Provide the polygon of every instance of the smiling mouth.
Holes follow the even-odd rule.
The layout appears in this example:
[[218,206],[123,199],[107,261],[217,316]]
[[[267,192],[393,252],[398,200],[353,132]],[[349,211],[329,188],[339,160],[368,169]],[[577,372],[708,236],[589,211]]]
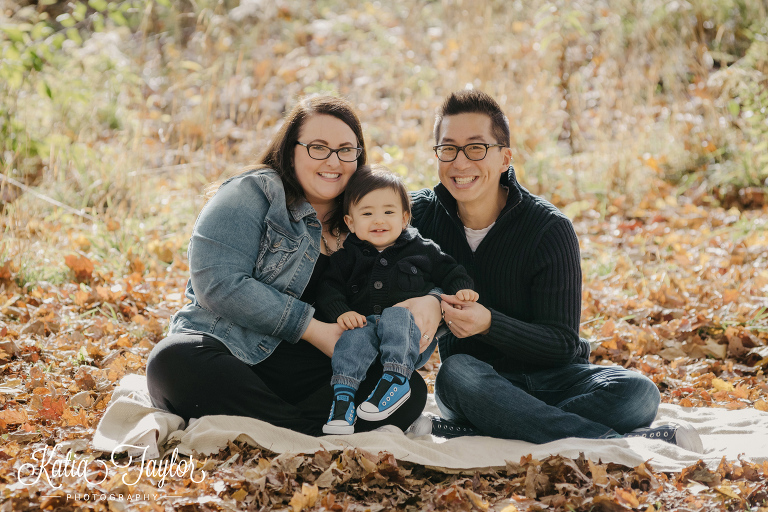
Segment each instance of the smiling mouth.
[[389,231],[390,230],[384,229],[375,229],[370,231],[373,233],[378,233],[376,234],[385,233]]
[[319,173],[320,176],[326,178],[330,179],[334,179],[339,178],[341,174],[339,173]]
[[474,181],[478,178],[477,176],[473,176],[471,177],[455,177],[452,179],[456,182],[455,183],[459,185],[463,185],[468,184]]

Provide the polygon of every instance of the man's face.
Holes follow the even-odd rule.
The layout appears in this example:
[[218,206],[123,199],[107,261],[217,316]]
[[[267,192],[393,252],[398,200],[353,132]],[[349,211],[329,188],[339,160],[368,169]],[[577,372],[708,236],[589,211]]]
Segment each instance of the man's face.
[[[490,201],[495,198],[500,186],[499,182],[501,173],[506,172],[511,160],[511,149],[504,147],[491,147],[483,160],[475,161],[469,160],[461,150],[453,162],[438,161],[438,172],[440,181],[457,201],[468,206]],[[444,117],[441,124],[439,144],[452,144],[458,146],[474,143],[496,144],[491,132],[491,118],[485,114],[475,113],[463,113],[457,115]]]

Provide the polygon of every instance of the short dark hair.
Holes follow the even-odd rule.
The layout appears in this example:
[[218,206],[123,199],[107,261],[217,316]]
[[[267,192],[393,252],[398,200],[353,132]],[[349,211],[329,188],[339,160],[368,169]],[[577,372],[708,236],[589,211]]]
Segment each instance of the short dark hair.
[[410,219],[411,211],[411,207],[410,196],[407,189],[400,176],[395,173],[385,166],[381,165],[365,165],[360,167],[350,178],[344,193],[343,211],[346,216],[349,213],[350,207],[357,204],[366,195],[376,190],[389,188],[395,191],[399,196],[401,200],[404,212],[406,212]]
[[[283,125],[259,158],[256,167],[268,167],[277,172],[283,183],[287,205],[292,206],[304,197],[304,192],[297,178],[293,160],[294,151],[301,129],[307,120],[314,115],[328,115],[342,120],[356,135],[358,147],[364,148],[357,160],[358,167],[364,165],[367,160],[364,137],[361,124],[350,102],[342,98],[325,95],[303,97],[286,115]],[[343,220],[343,214],[340,208],[343,194],[336,197],[336,205],[326,219],[318,219],[322,222],[328,222],[332,233],[337,229],[347,230]]]
[[440,132],[443,118],[464,113],[478,113],[487,115],[491,120],[491,132],[496,143],[510,147],[510,133],[509,122],[498,103],[490,96],[484,92],[472,89],[453,92],[448,96],[437,110],[434,128],[434,133],[436,144],[440,143]]

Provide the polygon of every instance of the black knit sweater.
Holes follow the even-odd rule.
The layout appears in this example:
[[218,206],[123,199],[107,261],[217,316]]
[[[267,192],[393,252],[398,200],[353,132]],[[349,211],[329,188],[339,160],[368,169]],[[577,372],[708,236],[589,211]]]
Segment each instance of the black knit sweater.
[[363,315],[379,314],[386,308],[410,298],[424,296],[437,287],[452,295],[459,290],[472,288],[473,284],[465,269],[451,257],[441,251],[435,243],[421,237],[415,229],[409,228],[402,232],[393,245],[380,252],[369,242],[361,241],[355,234],[349,234],[344,243],[344,248],[331,255],[330,265],[323,278],[315,306],[326,320],[334,321],[343,313],[354,311]]
[[501,185],[509,188],[508,199],[495,224],[473,253],[466,239],[463,225],[458,217],[456,201],[442,184],[413,193],[412,223],[424,237],[431,238],[465,267],[474,281],[480,303],[491,311],[492,319],[489,334],[460,339],[450,336],[440,342],[440,354],[443,359],[454,353],[467,353],[491,364],[499,371],[514,372],[588,362],[589,344],[579,338],[581,306],[581,274],[579,244],[571,222],[550,203],[530,193],[517,183],[512,166],[501,178]]

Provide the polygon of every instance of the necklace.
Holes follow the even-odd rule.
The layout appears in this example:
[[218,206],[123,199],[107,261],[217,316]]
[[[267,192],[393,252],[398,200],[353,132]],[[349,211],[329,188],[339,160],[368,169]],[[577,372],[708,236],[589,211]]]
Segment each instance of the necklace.
[[329,256],[336,252],[340,249],[341,243],[341,235],[340,230],[337,230],[336,235],[336,249],[331,249],[325,237],[321,231],[321,238],[324,245],[327,251]]

